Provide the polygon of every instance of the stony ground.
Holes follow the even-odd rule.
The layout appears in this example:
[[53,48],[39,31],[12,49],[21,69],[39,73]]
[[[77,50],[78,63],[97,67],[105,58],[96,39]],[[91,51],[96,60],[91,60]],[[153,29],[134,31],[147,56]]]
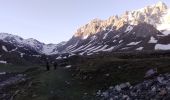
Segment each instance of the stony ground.
[[103,92],[102,93],[100,89],[97,93],[97,96],[99,100],[170,100],[170,74],[161,74],[157,76],[152,76],[152,78],[145,80],[142,82],[135,85],[132,85],[128,82],[120,84],[121,85],[112,86],[107,90]]
[[16,88],[18,84],[19,84],[26,81],[27,80],[25,75],[24,74],[16,73],[10,73],[2,72],[0,75],[0,100],[13,100],[15,96],[16,95],[18,94],[16,93],[20,91],[15,91],[14,87],[15,88]]

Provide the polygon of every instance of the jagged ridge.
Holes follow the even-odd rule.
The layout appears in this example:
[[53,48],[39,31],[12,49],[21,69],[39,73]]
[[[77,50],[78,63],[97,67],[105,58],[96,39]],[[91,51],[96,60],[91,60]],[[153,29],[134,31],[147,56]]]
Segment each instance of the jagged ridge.
[[124,15],[118,16],[113,16],[106,20],[95,19],[91,21],[91,22],[80,28],[77,31],[74,35],[67,43],[67,44],[62,47],[62,49],[59,49],[59,52],[64,53],[75,53],[81,55],[90,55],[98,52],[109,51],[117,51],[146,50],[169,50],[170,48],[170,41],[166,38],[169,38],[170,31],[169,10],[166,4],[162,2],[158,2],[157,4],[145,7],[141,9],[132,11],[126,11]]

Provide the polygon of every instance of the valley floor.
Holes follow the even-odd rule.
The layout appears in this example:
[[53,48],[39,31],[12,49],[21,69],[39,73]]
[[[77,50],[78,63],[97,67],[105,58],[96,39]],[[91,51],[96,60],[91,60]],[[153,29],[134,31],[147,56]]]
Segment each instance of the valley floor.
[[[9,90],[5,93],[2,93],[2,95],[0,95],[2,99],[3,100],[84,100],[93,99],[91,98],[95,97],[95,92],[91,89],[85,86],[82,82],[78,81],[72,77],[71,73],[65,68],[59,68],[56,70],[46,71],[39,68],[34,68],[27,70],[24,74],[26,74],[27,75],[24,79],[26,80],[22,81],[18,81],[19,77],[14,84],[14,82],[11,82],[11,84],[7,85],[9,87],[5,88],[4,86],[4,89]],[[3,79],[6,80],[9,82],[13,80],[10,78],[14,77],[9,75],[9,74],[3,75],[3,77],[7,79]],[[1,85],[3,81],[1,82],[0,83],[0,87]],[[3,98],[3,95],[7,95],[5,96]],[[19,75],[18,74],[14,74],[17,75]],[[22,74],[20,74],[20,75],[24,75]]]
[[[24,91],[24,92],[18,95],[17,94],[16,100],[53,100],[88,100],[89,96],[89,89],[90,91],[92,90],[85,86],[80,82],[73,78],[70,72],[68,72],[68,70],[64,68],[59,68],[56,70],[46,71],[40,70],[37,75],[37,73],[36,71],[33,77],[31,73],[32,78],[33,78],[29,83],[29,84],[23,87],[26,87],[22,90],[20,91]],[[27,86],[30,85],[30,88]]]
[[[117,55],[111,54],[102,56],[102,55],[97,56],[97,55],[90,57],[84,57],[76,58],[75,56],[73,60],[69,59],[71,67],[61,66],[55,70],[51,69],[50,71],[45,71],[45,66],[40,66],[40,65],[29,67],[22,66],[22,67],[17,66],[1,65],[0,70],[1,74],[0,75],[0,99],[3,100],[102,100],[103,98],[103,93],[107,92],[109,87],[119,86],[118,84],[129,82],[136,90],[135,85],[142,84],[146,85],[144,81],[149,82],[144,78],[147,71],[151,69],[157,69],[157,75],[165,74],[166,73],[170,73],[170,59],[169,54],[148,54],[144,55],[144,54],[139,55],[121,54]],[[156,87],[160,80],[152,79],[154,83],[156,80],[156,85],[152,85]],[[108,95],[116,93],[114,88]],[[98,99],[97,94],[100,90],[100,95]],[[104,99],[108,97],[105,94]],[[123,94],[127,92],[121,91]],[[121,92],[117,92],[120,94],[119,96],[121,96]],[[160,83],[158,86],[162,86]],[[164,79],[165,81],[168,79]],[[105,99],[108,100],[110,99]]]

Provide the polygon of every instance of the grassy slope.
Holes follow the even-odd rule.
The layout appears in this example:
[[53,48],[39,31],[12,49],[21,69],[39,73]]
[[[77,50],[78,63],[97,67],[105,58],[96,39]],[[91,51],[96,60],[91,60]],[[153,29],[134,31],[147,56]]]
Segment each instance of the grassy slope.
[[6,64],[0,64],[0,72],[15,72],[13,73],[18,72],[23,72],[30,68],[37,67],[37,65],[20,65]]

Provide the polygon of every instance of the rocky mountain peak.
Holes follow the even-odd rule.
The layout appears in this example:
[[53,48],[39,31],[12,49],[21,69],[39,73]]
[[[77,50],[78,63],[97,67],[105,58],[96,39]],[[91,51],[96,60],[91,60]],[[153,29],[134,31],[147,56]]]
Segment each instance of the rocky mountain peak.
[[160,1],[155,5],[155,6],[159,8],[161,10],[159,11],[163,11],[167,10],[168,7],[167,6],[164,2]]
[[113,29],[117,30],[122,27],[126,24],[134,25],[138,25],[140,23],[147,23],[153,25],[155,27],[157,27],[157,23],[158,24],[162,23],[162,16],[166,14],[168,10],[168,8],[166,4],[160,1],[158,3],[153,5],[147,6],[141,9],[132,11],[127,11],[122,15],[118,17],[119,16],[115,16],[109,17],[109,18],[105,20],[95,19],[93,20],[89,23],[82,27],[78,29],[74,36],[74,37],[78,37],[84,39],[86,39],[88,36],[96,34],[104,30],[111,30],[109,29],[115,30]]
[[85,36],[93,34],[97,32],[98,30],[99,32],[99,27],[101,24],[102,20],[98,19],[92,19],[94,20],[90,21],[91,22],[82,27],[78,29],[74,36],[78,37],[81,36]]
[[82,37],[80,38],[85,39],[89,36],[97,33],[103,30],[106,30],[110,27],[108,26],[113,26],[115,22],[116,23],[117,22],[119,18],[117,17],[119,16],[114,16],[110,17],[106,20],[94,19],[84,26],[83,26],[77,30],[77,32],[73,35],[76,37]]

